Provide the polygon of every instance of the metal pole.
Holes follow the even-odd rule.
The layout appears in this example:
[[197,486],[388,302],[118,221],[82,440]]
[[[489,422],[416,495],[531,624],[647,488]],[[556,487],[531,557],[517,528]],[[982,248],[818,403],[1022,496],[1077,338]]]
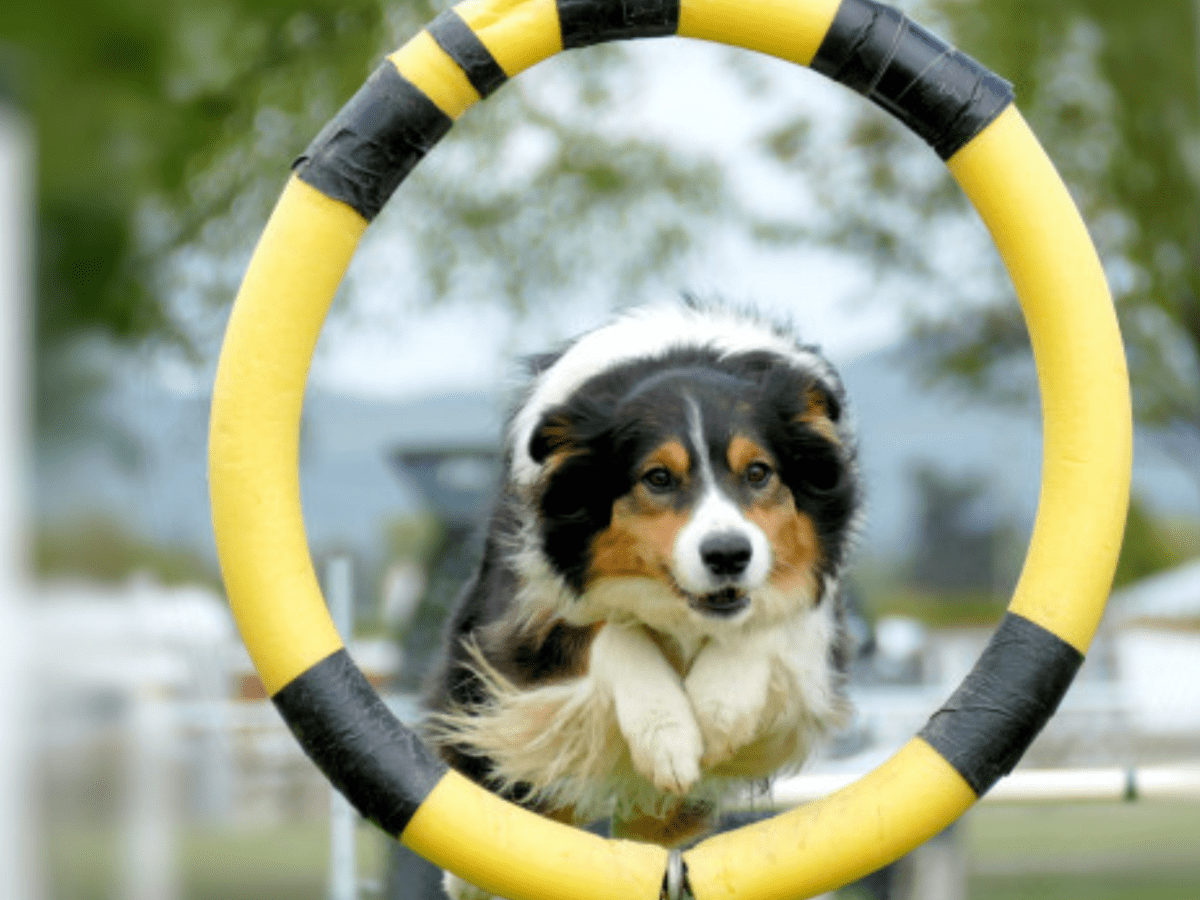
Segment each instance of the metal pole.
[[[331,787],[330,806],[330,864],[328,890],[328,900],[355,900],[357,893],[356,829],[358,816],[356,811],[337,790]],[[326,569],[325,595],[331,616],[344,642],[348,645],[353,634],[354,620],[353,600],[354,596],[351,560],[343,555],[329,559]]]
[[0,630],[4,648],[0,655],[0,897],[16,900],[32,900],[41,893],[32,860],[39,859],[34,846],[35,824],[32,820],[29,715],[29,642],[27,635],[24,506],[20,485],[24,482],[26,421],[27,310],[31,280],[32,232],[33,139],[26,121],[13,106],[0,96]]

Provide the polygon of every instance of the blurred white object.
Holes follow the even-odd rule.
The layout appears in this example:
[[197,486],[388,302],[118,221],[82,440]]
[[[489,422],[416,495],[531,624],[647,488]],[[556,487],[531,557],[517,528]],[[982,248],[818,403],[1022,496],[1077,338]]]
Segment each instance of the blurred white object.
[[415,563],[408,562],[391,566],[386,572],[383,589],[383,618],[386,625],[393,629],[403,629],[415,613],[426,586],[427,578],[424,567]]
[[887,682],[913,684],[921,682],[925,676],[925,656],[928,643],[928,634],[924,625],[916,619],[902,616],[884,616],[875,624],[875,666],[880,677]]
[[1116,666],[1119,674],[1121,693],[1133,727],[1147,734],[1184,736],[1200,731],[1200,691],[1195,687],[1200,680],[1200,632],[1195,623],[1200,620],[1200,560],[1193,561],[1146,578],[1113,593],[1105,621],[1113,630]]
[[927,639],[926,629],[917,619],[899,616],[885,616],[880,619],[876,626],[876,643],[879,653],[890,660],[900,663],[906,662],[919,656],[924,650]]
[[41,893],[30,861],[39,858],[31,839],[36,830],[30,816],[27,688],[29,684],[26,655],[30,644],[27,636],[24,518],[24,504],[20,488],[25,476],[27,324],[31,278],[33,157],[31,136],[23,118],[0,97],[0,634],[3,644],[0,650],[0,896],[12,900],[30,900]]
[[[357,893],[356,830],[358,815],[354,808],[332,785],[330,789],[330,859],[327,893],[328,900],[355,900]],[[327,564],[324,589],[326,602],[335,625],[345,644],[352,641],[354,629],[354,593],[352,564],[348,557],[340,556],[332,558]]]
[[[1200,760],[1166,765],[1123,768],[1111,767],[1068,769],[1019,769],[1002,779],[982,798],[982,802],[993,803],[1165,800],[1200,801]],[[772,788],[768,802],[773,809],[782,810],[817,800],[844,788],[865,775],[866,771],[803,774],[779,779]],[[757,808],[763,808],[759,797],[755,802]]]

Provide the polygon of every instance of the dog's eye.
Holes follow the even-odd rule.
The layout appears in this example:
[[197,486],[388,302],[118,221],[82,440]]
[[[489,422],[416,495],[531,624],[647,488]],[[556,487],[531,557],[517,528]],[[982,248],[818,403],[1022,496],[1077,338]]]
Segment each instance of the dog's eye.
[[641,480],[644,485],[653,492],[664,492],[670,490],[674,484],[674,477],[670,471],[666,468],[661,466],[657,466],[644,473]]
[[745,470],[744,477],[749,484],[755,486],[763,486],[768,482],[771,476],[772,472],[771,468],[766,463],[756,462],[749,465]]

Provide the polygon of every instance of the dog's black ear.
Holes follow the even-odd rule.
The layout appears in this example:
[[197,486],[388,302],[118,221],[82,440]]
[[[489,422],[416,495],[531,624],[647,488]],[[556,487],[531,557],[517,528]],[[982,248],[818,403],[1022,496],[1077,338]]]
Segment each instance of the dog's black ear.
[[552,454],[569,453],[578,446],[579,438],[572,418],[567,410],[560,407],[549,411],[544,415],[532,435],[528,449],[531,457],[539,465],[546,461]]
[[818,378],[813,378],[808,384],[804,393],[806,408],[811,414],[824,416],[834,423],[840,422],[843,404],[841,398],[837,392]]
[[777,459],[779,476],[791,493],[798,511],[810,518],[817,530],[826,563],[835,566],[840,564],[848,540],[847,529],[860,503],[860,491],[854,468],[854,447],[843,444],[826,407],[816,407],[812,397],[802,392],[789,394],[794,402],[790,409],[780,408],[765,432]]
[[613,502],[619,491],[615,490],[610,434],[601,417],[577,400],[569,406],[553,409],[544,415],[531,440],[529,450],[531,457],[545,468],[536,499],[543,550],[552,567],[576,591],[583,592],[590,556],[590,545],[594,536],[609,525]]
[[822,496],[840,491],[846,485],[850,448],[843,447],[837,424],[842,414],[842,404],[838,393],[812,374],[781,367],[772,373],[766,386],[767,402],[763,407],[770,419],[766,431],[780,461],[781,475],[793,492],[813,496]]
[[594,452],[606,444],[612,428],[611,406],[608,402],[577,396],[567,403],[550,409],[544,413],[530,440],[529,451],[531,458],[540,465],[552,456],[561,456],[565,457]]

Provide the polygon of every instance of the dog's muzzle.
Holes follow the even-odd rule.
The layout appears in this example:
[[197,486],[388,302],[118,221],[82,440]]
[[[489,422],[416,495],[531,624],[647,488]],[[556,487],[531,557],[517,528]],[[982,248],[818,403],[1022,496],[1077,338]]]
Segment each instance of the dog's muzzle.
[[733,585],[708,594],[698,595],[688,595],[689,605],[698,612],[725,617],[732,616],[746,608],[749,604],[749,595],[743,590]]

